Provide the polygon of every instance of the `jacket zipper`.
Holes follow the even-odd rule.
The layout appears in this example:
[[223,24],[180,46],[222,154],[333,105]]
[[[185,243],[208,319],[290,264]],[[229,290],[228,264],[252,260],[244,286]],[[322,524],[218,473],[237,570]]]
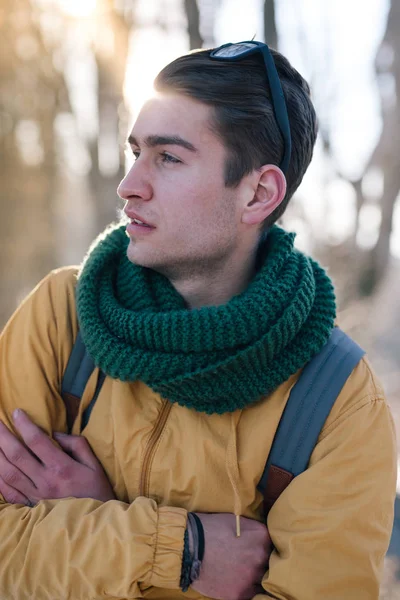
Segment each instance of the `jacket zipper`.
[[157,444],[165,425],[172,407],[172,403],[164,399],[164,403],[158,417],[152,433],[147,443],[144,456],[141,476],[140,480],[139,493],[140,496],[149,496],[149,488],[150,470],[155,454]]

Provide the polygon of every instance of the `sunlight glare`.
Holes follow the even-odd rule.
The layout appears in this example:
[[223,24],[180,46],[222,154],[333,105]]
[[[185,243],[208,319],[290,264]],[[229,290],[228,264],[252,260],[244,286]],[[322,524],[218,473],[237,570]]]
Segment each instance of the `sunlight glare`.
[[62,11],[67,15],[78,18],[87,17],[91,16],[96,10],[97,4],[97,0],[58,0],[58,3]]
[[[149,33],[149,31],[139,31],[131,36],[131,46],[127,66],[124,90],[127,101],[133,118],[136,118],[142,106],[153,94],[153,81],[158,72],[164,65],[162,48],[157,43],[160,33],[156,27]],[[145,59],[139,58],[143,52],[143,48],[146,48],[146,52]]]
[[[181,35],[175,34],[172,41],[161,29],[155,26],[136,31],[131,37],[131,42],[124,87],[124,93],[132,121],[136,119],[142,107],[154,94],[153,81],[160,70],[173,59],[187,51],[187,41],[184,31]],[[129,168],[130,159],[125,167]]]

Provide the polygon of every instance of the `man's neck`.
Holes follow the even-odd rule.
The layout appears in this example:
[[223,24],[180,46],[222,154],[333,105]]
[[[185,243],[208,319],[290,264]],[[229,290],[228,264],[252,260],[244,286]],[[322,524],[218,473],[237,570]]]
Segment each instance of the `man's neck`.
[[202,269],[197,273],[192,273],[186,277],[177,278],[169,277],[171,283],[186,302],[188,308],[195,309],[207,306],[217,306],[225,304],[233,297],[241,293],[247,288],[255,273],[256,255],[257,247],[251,252],[247,253],[245,259],[241,255],[241,260],[235,255],[222,264],[206,269]]

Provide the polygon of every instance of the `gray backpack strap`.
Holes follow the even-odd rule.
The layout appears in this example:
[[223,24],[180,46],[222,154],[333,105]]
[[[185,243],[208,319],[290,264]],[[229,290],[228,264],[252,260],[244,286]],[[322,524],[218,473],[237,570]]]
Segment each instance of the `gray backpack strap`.
[[[88,381],[95,367],[94,362],[87,352],[79,330],[62,380],[61,389],[61,395],[66,406],[68,431],[71,431],[78,412],[81,399]],[[82,420],[81,431],[87,423],[92,409],[97,398],[106,375],[100,371],[96,387],[95,393],[89,405],[82,416]]]
[[313,357],[303,370],[298,380],[292,389],[278,427],[264,471],[257,487],[264,495],[266,516],[274,503],[293,478],[306,469],[322,428],[336,399],[352,371],[365,353],[360,347],[339,328],[335,327],[328,341],[319,353]]

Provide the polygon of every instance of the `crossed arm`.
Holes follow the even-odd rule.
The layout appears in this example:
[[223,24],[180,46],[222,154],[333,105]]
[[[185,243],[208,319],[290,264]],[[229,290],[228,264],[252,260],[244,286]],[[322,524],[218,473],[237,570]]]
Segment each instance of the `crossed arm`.
[[[78,498],[91,498],[104,503],[115,498],[112,488],[101,466],[84,437],[57,432],[52,435],[61,447],[56,446],[48,436],[30,420],[24,411],[16,409],[13,414],[14,425],[23,440],[19,440],[0,420],[0,492],[8,504],[24,504],[31,508],[42,500],[53,500],[71,497]],[[232,549],[234,516],[224,514],[200,515],[205,532],[207,548],[200,578],[191,586],[196,590],[214,598],[230,600],[252,598],[261,588],[261,581],[271,549],[266,527],[259,522],[243,519],[241,540],[236,540]],[[236,579],[231,577],[232,570],[241,575]],[[243,555],[248,559],[243,565]]]

